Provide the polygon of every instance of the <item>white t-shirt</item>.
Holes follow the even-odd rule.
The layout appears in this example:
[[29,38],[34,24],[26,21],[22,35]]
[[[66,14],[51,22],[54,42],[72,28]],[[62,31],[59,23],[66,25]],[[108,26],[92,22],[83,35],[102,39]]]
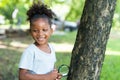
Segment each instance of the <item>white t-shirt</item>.
[[20,68],[29,70],[32,74],[45,74],[50,72],[54,69],[54,65],[56,61],[55,51],[51,45],[49,43],[50,50],[51,48],[51,53],[46,53],[38,48],[39,47],[35,46],[35,44],[31,44],[23,53],[20,60],[19,67]]

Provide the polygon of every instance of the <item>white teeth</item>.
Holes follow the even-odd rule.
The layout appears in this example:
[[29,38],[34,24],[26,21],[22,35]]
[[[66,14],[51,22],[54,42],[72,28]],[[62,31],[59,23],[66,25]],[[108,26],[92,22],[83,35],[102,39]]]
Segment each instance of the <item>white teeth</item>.
[[38,40],[44,40],[45,39],[44,35],[43,37],[39,37]]

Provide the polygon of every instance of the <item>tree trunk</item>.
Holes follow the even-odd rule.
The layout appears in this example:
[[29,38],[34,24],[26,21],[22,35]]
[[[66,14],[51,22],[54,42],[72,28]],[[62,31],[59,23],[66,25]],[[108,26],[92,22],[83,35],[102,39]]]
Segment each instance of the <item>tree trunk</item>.
[[109,36],[112,24],[112,20],[115,8],[116,0],[86,0],[85,5],[83,12],[82,19],[81,17],[80,24],[78,30],[78,31],[75,44],[72,52],[72,56],[71,60],[70,69],[67,80],[99,80],[100,78],[100,74],[102,66],[104,59],[106,48],[106,46]]

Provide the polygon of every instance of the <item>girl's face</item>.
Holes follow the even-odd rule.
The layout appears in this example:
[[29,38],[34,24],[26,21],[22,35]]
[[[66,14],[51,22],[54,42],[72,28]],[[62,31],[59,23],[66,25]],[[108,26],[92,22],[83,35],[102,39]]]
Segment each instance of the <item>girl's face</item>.
[[48,44],[48,40],[51,35],[53,31],[51,27],[50,29],[50,24],[49,24],[47,19],[45,18],[39,18],[36,20],[32,21],[31,25],[32,23],[31,27],[30,25],[31,34],[34,40],[35,40],[35,44],[36,42],[38,46],[43,45],[44,45]]

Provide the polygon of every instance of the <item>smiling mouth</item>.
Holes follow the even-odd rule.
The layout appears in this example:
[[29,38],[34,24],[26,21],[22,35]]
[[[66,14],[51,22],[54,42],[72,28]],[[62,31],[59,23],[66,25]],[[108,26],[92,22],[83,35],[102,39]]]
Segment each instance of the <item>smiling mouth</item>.
[[45,40],[45,37],[41,37],[37,38],[38,41],[42,41]]

